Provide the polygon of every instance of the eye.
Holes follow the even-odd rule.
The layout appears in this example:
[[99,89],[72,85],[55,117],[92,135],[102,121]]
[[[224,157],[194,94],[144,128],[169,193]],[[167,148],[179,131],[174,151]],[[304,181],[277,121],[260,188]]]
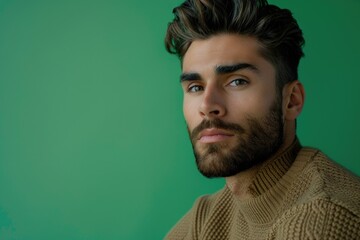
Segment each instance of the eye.
[[188,92],[198,92],[203,90],[203,87],[199,85],[192,85],[188,87]]
[[246,85],[249,83],[247,80],[239,78],[240,79],[236,79],[230,82],[229,85],[233,87],[241,86]]

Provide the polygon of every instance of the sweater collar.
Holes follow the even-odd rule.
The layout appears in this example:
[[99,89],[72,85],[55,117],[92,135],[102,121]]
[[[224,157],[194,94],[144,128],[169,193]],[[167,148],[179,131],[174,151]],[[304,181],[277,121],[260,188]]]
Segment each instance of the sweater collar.
[[300,142],[297,137],[293,142],[288,148],[281,152],[269,161],[265,163],[258,172],[249,188],[249,190],[254,197],[261,195],[276,184],[290,168],[296,157],[301,148]]
[[234,199],[235,205],[248,222],[259,223],[266,223],[272,220],[274,216],[278,214],[282,204],[282,200],[286,194],[291,181],[295,174],[302,166],[294,166],[294,161],[301,148],[300,142],[296,138],[292,144],[285,150],[263,165],[256,175],[253,182],[250,186],[250,190],[253,197],[246,200],[238,200],[226,186],[225,194]]

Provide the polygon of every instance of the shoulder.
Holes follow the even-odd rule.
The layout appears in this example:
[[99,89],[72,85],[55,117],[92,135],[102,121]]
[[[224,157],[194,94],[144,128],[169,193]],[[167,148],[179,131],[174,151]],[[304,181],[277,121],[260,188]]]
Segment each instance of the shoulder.
[[309,148],[303,148],[299,153],[293,165],[297,174],[293,174],[294,180],[290,188],[286,198],[289,204],[284,204],[289,207],[285,209],[274,225],[272,234],[276,236],[275,239],[356,239],[360,234],[360,179],[349,171],[330,159],[323,153],[317,149]]
[[311,148],[303,148],[299,153],[298,157],[303,158],[306,163],[301,175],[299,177],[299,183],[308,185],[306,194],[304,195],[309,197],[308,200],[315,199],[322,199],[347,209],[355,215],[360,216],[360,178],[329,158],[321,151]]
[[285,212],[274,225],[273,232],[272,232],[274,239],[351,239],[357,239],[360,235],[360,217],[350,210],[329,200],[323,199],[317,199],[294,207]]

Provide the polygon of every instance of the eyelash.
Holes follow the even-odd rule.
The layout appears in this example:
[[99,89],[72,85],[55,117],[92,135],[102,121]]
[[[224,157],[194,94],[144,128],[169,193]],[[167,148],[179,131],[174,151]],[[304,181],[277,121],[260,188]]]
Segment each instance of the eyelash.
[[232,80],[229,84],[230,85],[235,82],[239,82],[239,84],[236,84],[235,87],[237,86],[246,85],[250,83],[246,80],[242,78],[240,78]]
[[[246,80],[242,78],[237,78],[239,79],[235,79],[231,81],[230,81],[228,85],[231,86],[231,84],[236,82],[239,84],[234,84],[236,85],[231,87],[235,87],[247,85],[249,84],[249,81]],[[204,89],[203,86],[202,86],[198,84],[193,84],[195,85],[190,85],[187,90],[187,92],[194,93],[201,91]],[[197,88],[197,90],[193,90],[196,88]]]
[[[198,92],[204,89],[203,88],[201,85],[191,85],[190,87],[189,85],[187,92]],[[199,90],[195,90],[197,91],[193,90],[195,88],[202,88]]]

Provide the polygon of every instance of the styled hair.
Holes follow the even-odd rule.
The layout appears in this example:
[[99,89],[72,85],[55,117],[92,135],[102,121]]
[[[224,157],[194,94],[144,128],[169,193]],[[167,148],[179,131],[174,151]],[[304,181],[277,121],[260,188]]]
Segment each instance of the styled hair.
[[191,43],[195,40],[207,39],[218,34],[231,33],[254,37],[259,43],[261,47],[260,52],[264,58],[273,64],[276,70],[277,85],[281,88],[287,83],[298,79],[298,67],[300,59],[304,56],[302,49],[305,41],[303,37],[302,32],[292,14],[288,9],[281,9],[277,6],[268,4],[266,0],[187,0],[172,10],[175,16],[173,21],[169,23],[165,39],[165,45],[168,52],[177,55],[182,60]]

